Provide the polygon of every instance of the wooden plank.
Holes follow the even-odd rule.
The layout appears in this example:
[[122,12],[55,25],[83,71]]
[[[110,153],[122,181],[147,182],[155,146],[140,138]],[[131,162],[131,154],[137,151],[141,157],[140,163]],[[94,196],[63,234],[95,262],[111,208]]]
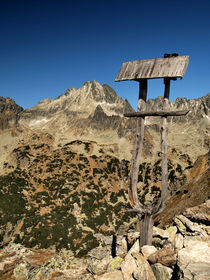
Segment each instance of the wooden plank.
[[185,74],[189,61],[189,56],[173,56],[171,57],[159,58],[155,59],[137,60],[123,63],[121,68],[115,80],[115,81],[136,80],[143,79],[166,78],[182,78]]
[[171,116],[184,116],[188,114],[189,112],[189,110],[184,110],[180,111],[145,111],[141,112],[127,113],[123,115],[126,117],[137,117],[154,116],[162,117]]

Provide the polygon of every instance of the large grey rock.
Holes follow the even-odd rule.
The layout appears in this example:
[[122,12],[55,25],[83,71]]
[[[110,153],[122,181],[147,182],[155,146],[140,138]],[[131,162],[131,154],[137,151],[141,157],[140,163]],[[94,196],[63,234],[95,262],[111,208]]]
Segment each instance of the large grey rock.
[[157,263],[151,266],[151,267],[156,278],[156,280],[170,280],[172,277],[173,270],[171,268],[161,265],[163,264]]
[[156,252],[148,257],[148,259],[152,264],[159,263],[160,263],[165,266],[172,266],[176,264],[176,259],[177,255],[174,246],[170,243],[169,243],[161,249]]
[[140,249],[139,242],[139,240],[136,240],[136,241],[127,254],[124,260],[121,265],[122,275],[123,273],[123,279],[126,280],[131,280],[132,278],[132,274],[136,268],[136,265],[134,259],[132,255],[134,253],[138,253]]
[[99,259],[92,258],[88,259],[87,264],[87,270],[92,274],[96,275],[100,275],[106,272],[107,270],[107,268],[112,259],[112,257],[111,256],[107,256],[104,258],[99,260]]
[[106,246],[107,247],[98,247],[91,250],[88,254],[89,257],[94,258],[100,260],[108,256],[111,256],[111,252],[110,248]]
[[143,255],[137,252],[133,252],[133,253],[127,255],[124,261],[121,266],[123,277],[124,280],[143,280],[141,279],[148,280],[155,280],[155,277],[153,272],[149,264],[145,258],[144,259]]
[[152,245],[159,248],[162,248],[167,240],[168,240],[169,236],[169,233],[167,231],[154,226],[153,228],[153,232]]
[[175,226],[171,226],[167,228],[166,227],[166,231],[170,234],[169,235],[168,241],[172,243],[174,243],[174,242],[176,235],[177,231],[177,227]]
[[167,231],[154,226],[153,227],[153,237],[159,237],[163,239],[168,239],[169,237],[169,233]]
[[108,265],[111,261],[112,259],[111,252],[109,246],[104,246],[106,247],[98,247],[91,250],[88,254],[87,266],[87,270],[92,274],[100,275],[106,272]]
[[179,250],[183,248],[184,239],[182,234],[178,233],[175,238],[174,243],[174,245],[175,249]]
[[156,251],[157,253],[157,249],[153,246],[146,245],[142,247],[141,248],[141,252],[146,259],[151,255],[155,253]]
[[204,280],[210,279],[210,248],[206,242],[198,241],[192,241],[188,243],[188,247],[183,249],[178,252],[178,262],[177,262],[180,272],[179,270],[180,279],[187,280]]
[[198,206],[192,207],[185,210],[184,214],[188,219],[193,218],[193,220],[200,222],[210,222],[210,200],[207,200],[205,203]]
[[203,232],[202,228],[197,224],[192,222],[188,218],[183,215],[180,215],[175,218],[175,222],[179,230],[182,234],[188,234],[192,233],[197,234],[202,234]]
[[139,253],[133,253],[132,255],[135,261],[136,267],[136,268],[133,273],[133,279],[138,280],[143,280],[141,279],[148,280],[156,280],[156,279],[152,270],[149,264],[145,258]]
[[113,258],[109,264],[107,268],[107,271],[110,272],[118,270],[122,267],[121,266],[123,260],[122,258],[118,256],[118,257]]

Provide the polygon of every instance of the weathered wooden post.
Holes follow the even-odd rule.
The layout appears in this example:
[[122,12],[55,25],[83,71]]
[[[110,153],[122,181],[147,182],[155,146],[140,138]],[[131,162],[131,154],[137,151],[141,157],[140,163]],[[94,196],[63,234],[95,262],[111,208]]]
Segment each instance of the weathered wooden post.
[[[136,136],[133,155],[131,161],[131,165],[129,185],[129,198],[132,209],[129,209],[130,212],[136,212],[140,221],[140,248],[144,245],[152,245],[152,239],[154,219],[163,211],[166,202],[168,190],[168,174],[167,151],[166,139],[167,129],[167,116],[181,116],[186,115],[189,111],[168,111],[169,96],[170,88],[170,80],[175,80],[183,77],[187,68],[189,61],[189,56],[179,56],[176,54],[165,54],[164,58],[144,60],[137,60],[124,63],[123,64],[115,81],[134,80],[139,82],[139,96],[137,112],[133,113],[124,114],[125,117],[133,117],[137,118]],[[149,202],[147,202],[143,205],[139,200],[137,190],[138,178],[140,161],[142,153],[143,146],[145,118],[147,116],[162,116],[161,139],[162,167],[162,185],[161,196],[156,206]],[[165,89],[164,94],[164,102],[163,111],[153,112],[146,111],[147,85],[147,79],[153,79],[156,78],[164,78]]]

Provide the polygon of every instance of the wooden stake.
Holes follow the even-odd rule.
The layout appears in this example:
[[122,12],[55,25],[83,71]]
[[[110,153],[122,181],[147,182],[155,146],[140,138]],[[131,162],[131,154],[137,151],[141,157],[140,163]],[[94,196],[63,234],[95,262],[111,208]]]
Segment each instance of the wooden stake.
[[[137,119],[137,121],[136,138],[134,148],[133,156],[131,162],[130,180],[129,189],[129,196],[132,207],[138,209],[138,212],[141,213],[143,205],[140,203],[137,192],[138,177],[140,160],[142,152],[144,135],[144,126],[145,118],[141,117]],[[147,90],[147,79],[142,79],[141,81],[140,79],[139,90],[139,95],[138,106],[137,111],[139,112],[143,110],[145,110],[146,106]]]
[[[163,210],[164,209],[167,198],[168,192],[168,169],[167,150],[167,116],[163,116],[162,118],[161,135],[161,142],[162,166],[162,184],[161,197],[157,207],[155,207],[153,211],[154,215],[154,218],[158,216]],[[165,87],[164,96],[164,100],[163,111],[167,111],[169,104],[170,83],[170,79],[166,78],[164,79]]]

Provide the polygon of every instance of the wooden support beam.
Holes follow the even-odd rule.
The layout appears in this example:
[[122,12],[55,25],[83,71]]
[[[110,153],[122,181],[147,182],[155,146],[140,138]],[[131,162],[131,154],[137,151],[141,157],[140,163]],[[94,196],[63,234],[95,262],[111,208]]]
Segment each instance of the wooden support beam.
[[[137,119],[136,136],[134,147],[134,150],[131,162],[130,176],[129,189],[129,196],[131,204],[134,209],[138,209],[137,213],[138,212],[141,212],[143,206],[140,202],[138,196],[137,190],[138,178],[140,160],[142,153],[143,146],[144,132],[144,124],[145,120],[143,116]],[[138,106],[137,111],[139,112],[143,110],[144,111],[146,107],[147,89],[147,79],[142,79],[140,80],[139,89],[139,95]]]
[[139,112],[129,113],[124,114],[124,117],[137,117],[154,116],[162,117],[173,116],[184,116],[188,114],[189,112],[189,110],[185,110],[181,111],[143,111]]
[[[162,185],[161,196],[157,205],[153,210],[154,216],[154,218],[160,214],[164,209],[167,198],[168,192],[168,168],[167,149],[167,116],[163,116],[162,118],[161,135],[161,145],[162,163],[161,161],[162,169]],[[163,107],[164,111],[167,111],[169,106],[169,101],[170,83],[170,79],[166,78],[164,80],[165,87],[164,94],[164,103]]]

